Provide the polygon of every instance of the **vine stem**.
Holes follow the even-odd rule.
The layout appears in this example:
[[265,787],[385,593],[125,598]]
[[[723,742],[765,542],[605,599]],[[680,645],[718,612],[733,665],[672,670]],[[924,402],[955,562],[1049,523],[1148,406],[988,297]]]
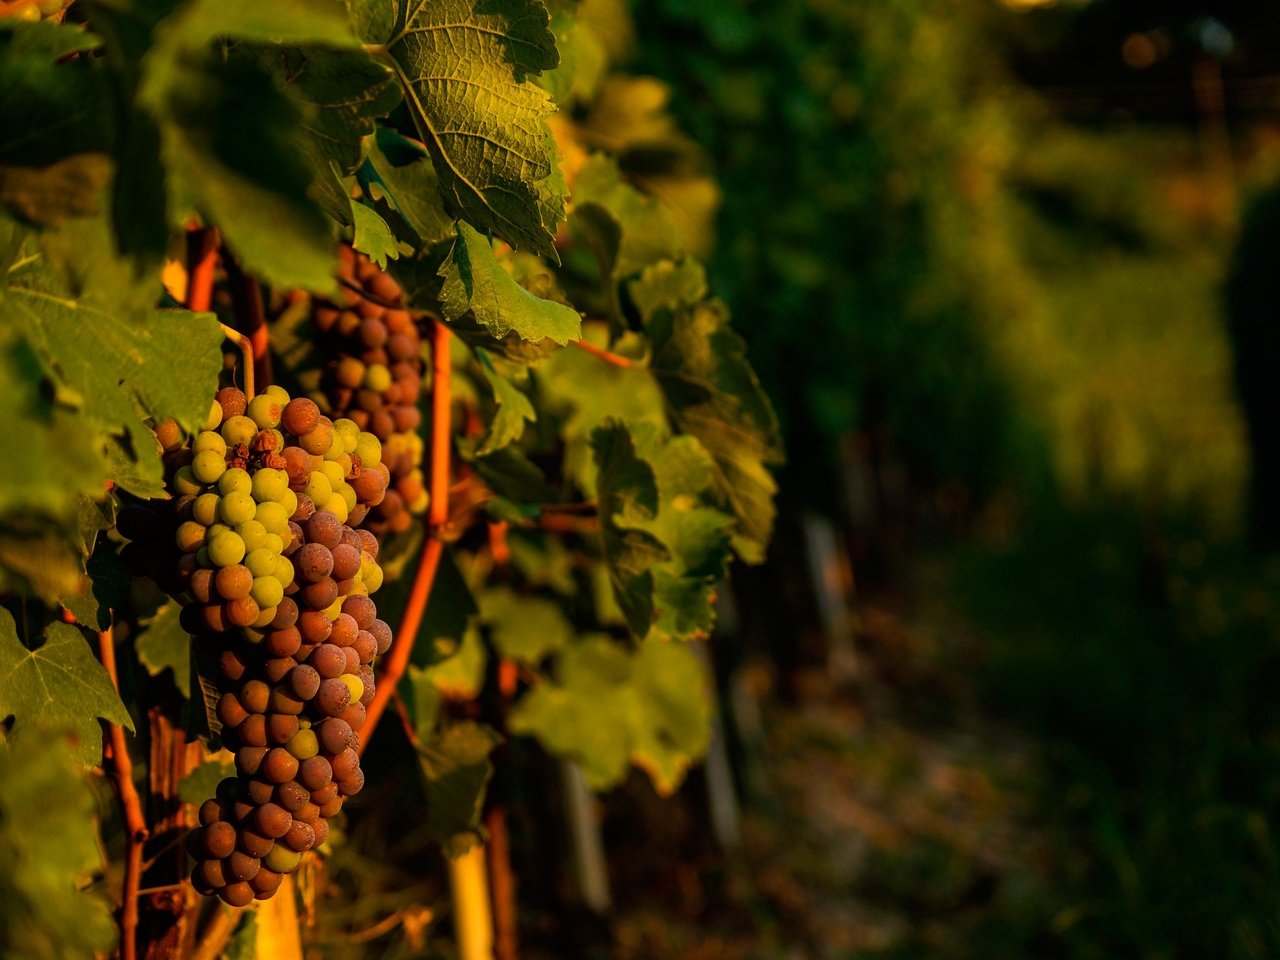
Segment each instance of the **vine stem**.
[[[120,797],[126,828],[126,857],[120,926],[121,930],[121,960],[137,960],[137,932],[139,917],[138,901],[142,872],[143,850],[148,834],[148,830],[140,798],[133,781],[133,770],[123,727],[113,723],[107,723],[111,741],[113,778]],[[99,651],[102,662],[118,694],[119,686],[114,645],[113,628],[98,632]]]
[[259,383],[269,383],[273,380],[271,358],[269,350],[269,332],[267,326],[261,285],[256,278],[245,272],[234,257],[226,256],[224,262],[230,280],[234,307],[238,323],[248,337],[252,346],[254,374]]
[[230,908],[222,906],[210,921],[202,935],[196,950],[192,954],[190,960],[215,960],[220,956],[235,930],[245,908]]
[[188,310],[199,312],[209,311],[212,303],[212,292],[218,256],[218,240],[216,231],[210,228],[192,230],[187,237],[188,281],[185,306]]
[[616,367],[627,369],[635,367],[634,361],[629,358],[613,353],[584,340],[572,341],[574,346]]
[[451,393],[450,332],[442,322],[433,320],[431,346],[433,375],[430,492],[425,541],[414,580],[396,636],[373,698],[369,704],[361,731],[360,754],[365,751],[378,724],[407,669],[415,640],[429,599],[443,551],[440,533],[448,519],[451,436]]

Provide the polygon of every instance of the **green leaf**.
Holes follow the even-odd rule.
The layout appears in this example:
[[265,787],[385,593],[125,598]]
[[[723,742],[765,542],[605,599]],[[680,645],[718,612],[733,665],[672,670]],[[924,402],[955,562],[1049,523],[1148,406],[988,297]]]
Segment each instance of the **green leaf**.
[[164,605],[148,620],[140,624],[141,629],[135,640],[135,649],[141,663],[151,676],[157,676],[165,670],[170,670],[175,684],[185,698],[191,698],[191,637],[179,623],[180,605],[173,601]]
[[328,221],[308,192],[318,170],[304,146],[303,111],[255,57],[224,57],[213,41],[223,38],[269,43],[357,49],[359,45],[338,5],[324,0],[283,0],[266,4],[240,0],[195,0],[159,24],[153,47],[145,58],[138,100],[156,122],[165,169],[170,218],[181,223],[194,208],[218,226],[248,268],[273,284],[325,291],[333,287],[333,253]]
[[732,544],[742,560],[752,563],[762,562],[771,535],[775,514],[774,497],[777,487],[769,468],[782,463],[784,456],[775,413],[746,357],[746,343],[731,328],[727,309],[720,301],[700,299],[706,287],[698,282],[701,271],[686,264],[655,264],[629,285],[632,297],[641,308],[653,346],[651,368],[666,397],[677,428],[697,438],[713,458],[721,502],[733,512],[737,524]]
[[450,238],[455,233],[454,220],[445,212],[434,167],[428,155],[390,128],[384,127],[379,129],[370,144],[368,157],[360,179],[371,198],[390,207],[411,232],[417,246],[425,248]]
[[[448,211],[522,249],[527,247],[554,259],[553,235],[563,212],[563,196],[539,188],[553,173],[544,120],[554,109],[548,94],[525,77],[555,67],[559,60],[542,0],[498,0],[480,6],[466,0],[395,0],[392,30],[373,39],[384,45],[405,92],[405,102],[419,135],[431,154]],[[353,17],[364,31],[386,27],[387,20],[377,23],[370,6],[392,6],[377,0],[353,0]]]
[[714,491],[714,464],[696,440],[690,437],[667,437],[657,427],[607,422],[592,437],[600,474],[597,486],[604,550],[618,601],[632,631],[641,638],[652,632],[681,640],[708,635],[714,623],[713,592],[725,573],[732,518],[709,505]]
[[103,955],[115,944],[116,930],[109,903],[100,893],[83,890],[86,878],[104,869],[96,825],[98,804],[85,772],[78,764],[74,747],[54,731],[42,731],[42,736],[18,737],[0,745],[0,863],[7,865],[0,873],[0,938],[6,957],[86,960]]
[[660,794],[673,793],[691,763],[704,754],[709,741],[710,707],[706,679],[696,658],[687,648],[656,639],[647,640],[633,653],[606,636],[583,637],[563,650],[557,659],[556,680],[539,682],[514,706],[508,721],[511,732],[535,736],[550,753],[578,762],[590,787],[605,790],[620,783],[630,762],[646,769]]
[[14,717],[12,733],[19,737],[25,728],[66,729],[77,735],[78,755],[86,765],[98,764],[102,757],[102,731],[97,720],[101,718],[133,730],[132,721],[106,671],[94,657],[82,632],[76,627],[61,623],[51,624],[46,630],[43,644],[30,651],[19,640],[14,619],[7,609],[0,608],[0,717]]
[[588,101],[593,95],[608,64],[607,53],[591,25],[569,14],[559,12],[553,16],[551,25],[560,55],[560,63],[556,68],[543,75],[540,82],[561,108]]
[[481,360],[480,367],[493,393],[495,408],[493,416],[475,452],[475,456],[485,456],[518,441],[524,432],[526,422],[534,422],[537,418],[536,412],[528,397],[508,378],[495,370],[483,351],[476,351]]
[[515,281],[497,260],[488,241],[467,224],[459,222],[457,239],[452,250],[439,272],[443,282],[440,292],[441,307],[446,320],[454,321],[469,313],[497,339],[513,332],[524,340],[537,342],[546,337],[561,345],[581,336],[581,317],[571,307],[534,296]]
[[478,599],[481,621],[490,628],[493,645],[502,656],[535,667],[544,657],[569,643],[575,632],[557,602],[542,597],[521,595],[505,587],[496,587],[483,592]]
[[373,210],[364,204],[353,200],[350,204],[354,226],[354,234],[353,245],[356,250],[367,255],[381,268],[386,269],[388,259],[398,259],[400,252],[397,242],[386,222]]
[[683,249],[676,221],[668,210],[623,181],[616,161],[604,155],[595,155],[584,165],[575,182],[571,222],[585,234],[600,262],[602,274],[617,281],[637,273],[649,264],[662,260],[678,258]]
[[182,802],[198,807],[213,796],[219,783],[225,778],[236,777],[237,772],[233,763],[213,757],[206,760],[190,771],[179,783],[178,794]]
[[481,819],[485,791],[494,770],[489,755],[501,741],[501,737],[490,727],[472,722],[460,722],[446,727],[433,739],[421,744],[419,760],[426,786],[427,804],[426,826],[430,837],[441,844],[446,855],[455,858],[465,853],[476,843],[486,839]]
[[105,538],[97,540],[98,534],[114,525],[114,508],[103,510],[104,506],[113,507],[115,501],[110,499],[101,504],[83,497],[81,508],[81,541],[76,545],[79,556],[89,556],[82,568],[84,575],[76,592],[60,597],[61,604],[71,612],[77,622],[91,629],[106,630],[111,623],[111,610],[120,608],[127,600],[132,584],[132,577],[124,567],[110,541]]

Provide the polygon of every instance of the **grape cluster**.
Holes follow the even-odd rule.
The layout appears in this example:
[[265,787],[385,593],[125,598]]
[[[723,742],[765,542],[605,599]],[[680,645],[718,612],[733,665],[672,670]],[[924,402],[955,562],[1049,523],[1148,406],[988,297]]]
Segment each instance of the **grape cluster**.
[[53,19],[61,13],[68,0],[13,0],[7,3],[0,0],[0,18],[11,17],[18,20],[34,22],[44,19]]
[[410,527],[412,515],[423,513],[429,500],[421,468],[424,447],[417,431],[422,417],[418,405],[423,371],[421,335],[409,311],[403,307],[399,284],[366,257],[345,246],[340,251],[339,275],[343,291],[340,303],[319,299],[313,300],[312,319],[331,358],[323,372],[321,385],[332,415],[350,418],[359,428],[371,431],[383,444],[383,461],[390,470],[391,483],[384,499],[373,508],[371,527],[398,533]]
[[392,634],[369,595],[381,586],[377,538],[359,525],[385,495],[390,478],[378,439],[348,419],[329,420],[312,401],[272,387],[250,401],[234,387],[220,390],[204,429],[184,446],[175,425],[163,423],[157,429],[171,473],[169,484],[176,496],[170,528],[178,553],[175,592],[184,602],[183,624],[216,648],[220,697],[216,706],[224,744],[234,751],[237,776],[226,778],[199,811],[200,825],[188,835],[194,888],[237,906],[270,897],[306,851],[326,841],[329,819],[363,787],[358,733],[374,691],[373,659],[390,647]]

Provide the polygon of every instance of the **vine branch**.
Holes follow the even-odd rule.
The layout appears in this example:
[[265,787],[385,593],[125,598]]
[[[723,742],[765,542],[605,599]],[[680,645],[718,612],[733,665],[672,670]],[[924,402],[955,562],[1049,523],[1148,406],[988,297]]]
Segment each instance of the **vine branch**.
[[604,349],[584,340],[570,341],[576,347],[616,367],[627,369],[635,367],[635,362],[629,358]]
[[451,440],[450,333],[443,323],[436,321],[432,327],[431,347],[433,372],[430,491],[425,540],[417,570],[395,640],[367,711],[359,751],[362,755],[407,669],[413,647],[432,589],[443,550],[440,534],[448,518]]
[[[139,894],[143,863],[143,847],[149,833],[140,798],[133,781],[133,769],[123,728],[119,725],[108,722],[111,750],[113,779],[120,798],[126,829],[126,855],[120,926],[121,932],[121,960],[137,960],[137,932],[139,917]],[[113,631],[111,627],[97,634],[101,660],[115,689],[119,691],[118,675],[115,656]]]

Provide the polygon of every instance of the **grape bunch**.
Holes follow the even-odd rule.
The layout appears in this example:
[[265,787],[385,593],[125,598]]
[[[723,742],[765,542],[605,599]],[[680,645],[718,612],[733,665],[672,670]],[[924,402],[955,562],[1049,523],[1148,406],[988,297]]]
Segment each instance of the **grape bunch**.
[[11,0],[7,2],[0,0],[0,19],[11,17],[18,20],[31,22],[52,19],[58,16],[62,11],[68,0]]
[[412,515],[423,513],[429,500],[422,472],[423,444],[417,431],[422,417],[418,405],[423,371],[421,335],[409,311],[403,307],[399,284],[366,257],[345,246],[340,249],[339,278],[342,283],[341,303],[317,298],[312,305],[313,322],[331,359],[323,372],[321,384],[331,414],[349,418],[361,428],[371,431],[383,444],[383,460],[391,473],[391,483],[384,499],[372,509],[372,528],[400,532],[411,526]]
[[374,692],[373,659],[391,646],[392,633],[369,596],[382,585],[376,536],[359,525],[385,495],[390,479],[378,439],[348,419],[329,420],[312,401],[272,387],[250,401],[235,387],[220,390],[204,428],[185,446],[172,423],[157,427],[175,497],[167,526],[177,551],[175,594],[183,601],[183,624],[216,652],[220,696],[216,708],[224,745],[234,751],[237,775],[223,780],[199,812],[200,825],[189,833],[188,850],[196,861],[191,876],[194,888],[238,907],[271,896],[308,850],[326,841],[329,819],[365,784],[358,757],[359,730]]

